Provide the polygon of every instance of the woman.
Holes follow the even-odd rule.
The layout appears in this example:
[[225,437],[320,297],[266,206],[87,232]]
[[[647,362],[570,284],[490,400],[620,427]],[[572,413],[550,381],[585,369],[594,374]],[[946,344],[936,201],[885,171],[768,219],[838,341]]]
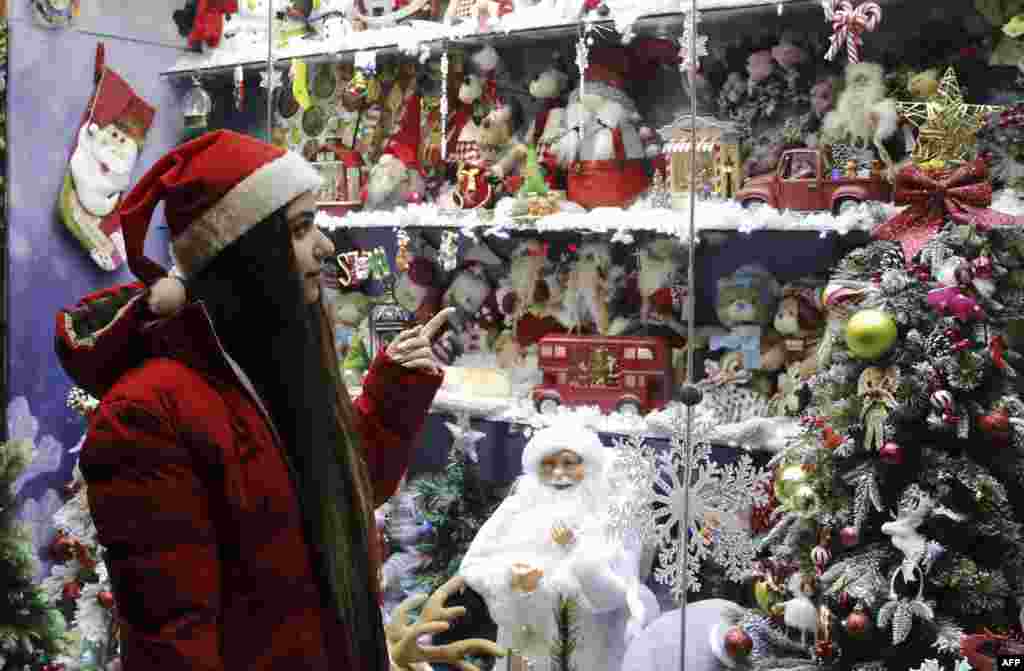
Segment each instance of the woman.
[[[361,396],[353,403],[339,380],[331,330],[320,296],[319,265],[335,250],[312,222],[320,176],[300,157],[240,134],[218,131],[184,144],[159,161],[122,202],[121,213],[130,269],[144,284],[101,291],[58,315],[57,351],[68,374],[103,402],[91,420],[80,463],[115,595],[124,670],[385,670],[388,656],[378,605],[374,509],[395,491],[442,376],[431,354],[431,343],[449,313],[400,334],[372,364]],[[151,216],[162,201],[182,279],[170,277],[142,251]]]

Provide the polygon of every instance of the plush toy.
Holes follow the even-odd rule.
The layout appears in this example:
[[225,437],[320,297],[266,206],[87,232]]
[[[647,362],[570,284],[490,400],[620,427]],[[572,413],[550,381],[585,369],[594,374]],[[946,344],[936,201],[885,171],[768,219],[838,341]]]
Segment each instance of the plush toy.
[[626,91],[626,83],[637,74],[634,61],[629,51],[620,47],[594,47],[589,54],[590,64],[585,73],[583,85],[571,94],[566,112],[566,126],[571,130],[554,147],[560,166],[568,170],[568,199],[589,208],[622,206],[631,202],[648,188],[650,181],[643,165],[644,149],[638,133],[640,117],[635,102]]
[[404,309],[414,314],[418,322],[425,322],[439,311],[442,297],[440,278],[443,273],[435,260],[423,255],[414,255],[410,261],[408,270],[398,274],[393,290],[395,301]]
[[[504,186],[509,182],[508,178],[517,175],[528,153],[526,145],[520,142],[515,132],[522,124],[522,108],[516,99],[510,98],[494,108],[483,120],[480,126],[478,138],[479,158],[475,166],[467,164],[464,168],[477,168],[482,172],[476,173],[470,188],[478,187],[491,188],[495,199],[506,191],[513,192],[518,188],[514,185]],[[463,200],[470,201],[469,194],[462,193]],[[463,186],[460,182],[460,191]]]
[[825,116],[823,129],[825,138],[830,142],[850,141],[863,146],[874,146],[883,162],[893,171],[895,162],[890,149],[891,141],[900,129],[900,115],[894,100],[886,97],[886,88],[883,69],[880,65],[872,63],[849,63],[846,69],[845,78],[845,88],[839,97],[835,108]]
[[553,64],[535,77],[529,84],[528,89],[532,98],[539,103],[539,107],[532,118],[526,131],[524,140],[527,145],[535,146],[541,163],[547,170],[548,183],[551,187],[556,185],[555,174],[557,167],[557,160],[551,150],[553,144],[559,140],[566,131],[566,113],[564,97],[569,81],[568,75],[557,64]]
[[420,97],[417,93],[407,101],[398,130],[389,140],[379,161],[371,169],[364,199],[367,209],[386,210],[422,201],[426,188],[422,166],[419,160],[421,133]]
[[775,313],[775,308],[779,293],[779,286],[773,276],[761,267],[754,265],[747,265],[736,270],[732,275],[720,278],[717,283],[716,312],[720,323],[730,330],[728,335],[713,335],[708,345],[711,350],[724,349],[740,351],[744,354],[743,367],[749,370],[761,369],[761,327],[770,323]]
[[816,371],[816,355],[818,342],[825,325],[824,307],[821,302],[820,290],[808,284],[792,283],[782,288],[782,299],[778,305],[773,322],[775,329],[786,338],[787,362],[800,364],[802,377],[808,378]]
[[525,348],[532,345],[545,335],[565,332],[567,327],[562,321],[561,307],[564,285],[557,270],[548,258],[548,245],[540,240],[532,239],[518,243],[511,255],[508,275],[502,280],[496,295],[496,301],[507,321],[511,323],[518,343]]
[[569,274],[569,281],[563,299],[563,310],[571,331],[584,329],[602,334],[608,334],[610,323],[609,303],[611,288],[614,282],[610,243],[592,242],[581,245],[577,251],[577,258]]
[[642,332],[680,337],[685,336],[686,329],[681,320],[686,311],[689,298],[685,279],[686,247],[671,238],[659,238],[650,242],[637,253],[638,266],[635,272],[627,277],[619,303],[623,313],[614,320],[610,333],[617,335],[623,335]]
[[339,293],[334,303],[334,324],[336,348],[340,357],[344,359],[347,354],[361,322],[368,316],[372,303],[371,299],[364,293],[357,291]]
[[481,329],[494,326],[500,317],[494,289],[482,263],[478,261],[470,261],[457,270],[449,286],[443,294],[442,301],[444,307],[455,307],[456,311],[449,319],[450,329],[435,342],[435,352],[443,361],[450,363],[466,352],[479,351],[486,341],[481,339],[485,336]]
[[460,86],[458,96],[460,106],[467,106],[469,113],[455,139],[454,150],[448,152],[448,161],[454,164],[474,163],[479,160],[478,145],[480,124],[497,102],[497,75],[502,66],[500,55],[493,47],[487,46],[471,56],[467,63],[463,81]]

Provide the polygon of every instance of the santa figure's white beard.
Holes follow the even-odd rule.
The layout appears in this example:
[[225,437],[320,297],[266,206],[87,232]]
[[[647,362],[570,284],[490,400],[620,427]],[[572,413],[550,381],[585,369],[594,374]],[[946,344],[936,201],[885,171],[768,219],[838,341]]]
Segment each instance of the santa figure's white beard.
[[834,137],[841,137],[848,133],[852,138],[864,141],[869,141],[874,137],[877,127],[877,122],[872,119],[873,108],[885,98],[885,87],[880,83],[873,83],[866,86],[853,88],[846,90],[840,95],[835,110],[827,115],[825,121],[825,127],[828,134]]
[[115,210],[120,198],[120,194],[130,186],[130,174],[133,168],[137,154],[133,147],[122,150],[104,145],[105,129],[90,129],[91,124],[84,124],[79,133],[78,143],[70,161],[70,168],[77,196],[83,208],[95,217],[105,217]]
[[566,109],[566,135],[555,145],[555,153],[561,163],[565,165],[577,160],[611,160],[616,158],[612,129],[619,129],[626,159],[644,158],[644,148],[633,120],[634,113],[625,105],[611,98],[601,98],[588,94],[584,96],[582,103],[578,92]]

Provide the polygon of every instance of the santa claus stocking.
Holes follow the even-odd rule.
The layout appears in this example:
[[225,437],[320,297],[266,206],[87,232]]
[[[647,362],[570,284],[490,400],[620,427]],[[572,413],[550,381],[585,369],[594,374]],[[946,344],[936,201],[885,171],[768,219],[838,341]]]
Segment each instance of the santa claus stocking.
[[131,175],[156,110],[136,94],[116,72],[105,66],[103,44],[98,44],[95,69],[96,88],[76,137],[68,171],[60,194],[58,208],[62,221],[100,268],[110,271],[117,269],[125,260],[125,248],[117,209],[122,195],[130,186]]

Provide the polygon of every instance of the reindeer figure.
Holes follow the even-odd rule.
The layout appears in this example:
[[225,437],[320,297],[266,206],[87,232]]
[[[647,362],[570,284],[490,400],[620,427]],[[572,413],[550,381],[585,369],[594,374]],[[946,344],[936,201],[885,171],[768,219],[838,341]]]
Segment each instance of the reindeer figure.
[[916,580],[914,572],[926,558],[928,539],[919,532],[919,528],[928,517],[941,515],[956,521],[962,521],[964,517],[939,504],[916,484],[912,484],[905,489],[899,501],[897,513],[893,515],[893,521],[884,523],[881,528],[882,533],[890,536],[892,545],[904,554],[902,569],[905,581],[910,582]]
[[[477,667],[463,660],[468,655],[484,655],[503,657],[508,653],[491,641],[483,639],[471,639],[458,641],[444,645],[420,645],[419,640],[421,636],[437,634],[449,630],[451,622],[464,615],[467,610],[463,607],[448,608],[444,605],[450,596],[464,588],[462,577],[454,577],[436,590],[429,598],[424,595],[410,597],[396,607],[390,623],[385,626],[385,631],[391,663],[391,671],[432,671],[429,662],[445,663],[466,671],[478,671]],[[416,624],[409,624],[409,611],[424,604]]]

